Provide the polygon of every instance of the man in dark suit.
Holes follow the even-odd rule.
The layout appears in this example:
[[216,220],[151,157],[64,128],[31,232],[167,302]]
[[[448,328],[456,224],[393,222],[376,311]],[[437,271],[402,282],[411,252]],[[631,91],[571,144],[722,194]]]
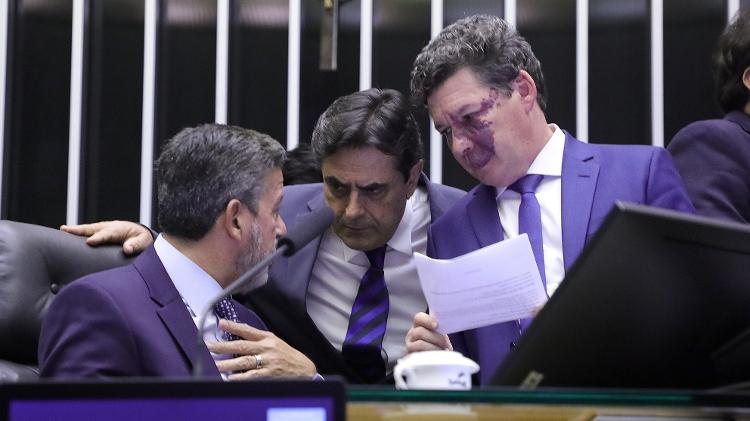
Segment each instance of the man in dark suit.
[[[322,167],[323,183],[285,187],[280,213],[292,231],[318,210],[328,205],[336,212],[332,229],[313,241],[290,258],[277,260],[271,267],[268,283],[251,294],[243,302],[258,312],[274,333],[313,360],[321,374],[338,374],[355,383],[376,383],[388,380],[387,375],[398,358],[405,354],[404,338],[416,313],[428,308],[418,280],[412,256],[414,252],[426,253],[427,227],[466,192],[432,183],[422,174],[424,152],[417,125],[403,95],[393,90],[370,89],[339,98],[320,116],[313,134],[312,147]],[[370,347],[373,355],[364,358],[342,351],[357,348],[349,346],[351,316],[363,277],[370,269],[366,251],[383,248],[383,280],[385,284],[388,310],[381,314],[384,330]],[[77,234],[91,236],[88,243],[123,242],[126,252],[137,251],[149,243],[152,237],[144,228],[132,223],[106,222],[63,228]]]
[[[204,125],[180,131],[166,146],[157,163],[157,176],[159,201],[158,218],[164,232],[131,265],[90,275],[70,284],[54,300],[44,320],[39,347],[40,375],[50,377],[189,376],[197,359],[202,361],[204,375],[219,379],[220,374],[230,379],[275,375],[314,376],[315,368],[311,361],[269,333],[259,317],[231,300],[223,300],[213,309],[207,307],[214,296],[241,274],[273,250],[277,236],[287,232],[278,211],[282,198],[282,178],[283,148],[268,136],[246,129],[217,125]],[[212,309],[204,339],[209,347],[196,347],[197,325],[200,316]],[[269,347],[249,347],[245,340],[263,338]]]
[[[417,101],[426,104],[438,130],[445,137],[458,163],[481,182],[430,227],[428,255],[438,258],[452,258],[523,233],[528,234],[546,292],[552,294],[589,239],[596,231],[616,200],[627,201],[691,212],[693,208],[668,154],[662,149],[643,146],[590,145],[577,140],[554,124],[548,124],[544,113],[546,102],[544,82],[540,65],[527,42],[503,20],[494,16],[474,16],[462,19],[447,27],[425,47],[415,61],[411,83],[412,93]],[[437,319],[423,312],[415,317],[414,326],[407,335],[408,351],[454,348],[480,363],[480,382],[486,385],[523,330],[525,321],[511,321],[445,336],[436,332]],[[534,210],[535,226],[530,223],[528,209]]]
[[[351,382],[366,383],[379,382],[405,352],[404,340],[414,314],[427,308],[412,259],[413,252],[425,253],[427,227],[465,192],[429,182],[422,173],[423,149],[416,123],[409,111],[408,101],[398,91],[371,89],[339,98],[320,116],[312,137],[312,147],[322,165],[323,183],[287,187],[281,213],[291,229],[305,223],[306,218],[327,205],[336,212],[332,229],[290,258],[274,262],[268,285],[248,297],[248,304],[263,316],[272,330],[313,360],[321,373],[336,373],[346,376]],[[352,322],[351,315],[362,277],[369,265],[364,252],[386,245],[384,274],[389,304],[385,334],[376,348],[378,356],[373,364],[385,364],[378,374],[369,375],[356,367],[360,364],[343,349],[347,347],[346,334]]]
[[684,179],[691,199],[699,214],[745,223],[750,223],[750,10],[738,14],[719,39],[714,56],[714,73],[719,104],[725,114],[724,118],[694,122],[685,127],[676,134],[668,145],[668,149],[673,155],[677,168]]

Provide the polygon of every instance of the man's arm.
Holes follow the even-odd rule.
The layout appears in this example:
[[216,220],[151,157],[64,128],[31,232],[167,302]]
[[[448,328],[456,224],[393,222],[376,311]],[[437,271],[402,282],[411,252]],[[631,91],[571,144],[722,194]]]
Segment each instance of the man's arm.
[[114,221],[106,221],[88,224],[76,225],[62,225],[60,229],[71,234],[88,237],[86,242],[91,246],[95,246],[105,244],[122,244],[124,254],[129,255],[138,254],[148,247],[154,240],[153,233],[145,226],[133,222],[116,220]]

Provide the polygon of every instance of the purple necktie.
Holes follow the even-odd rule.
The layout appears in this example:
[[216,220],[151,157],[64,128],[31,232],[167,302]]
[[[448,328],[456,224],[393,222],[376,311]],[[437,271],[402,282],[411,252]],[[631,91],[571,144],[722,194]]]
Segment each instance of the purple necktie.
[[385,375],[385,364],[381,355],[382,343],[386,329],[389,306],[388,290],[384,278],[383,267],[386,249],[385,245],[379,248],[366,252],[370,266],[360,282],[358,292],[351,310],[347,332],[342,348],[342,353],[345,359],[360,375],[366,382],[371,383],[381,380]]
[[526,233],[528,236],[540,275],[540,276],[546,291],[546,282],[543,246],[542,226],[540,206],[535,194],[537,188],[544,176],[535,174],[528,174],[515,182],[508,188],[521,194],[521,202],[519,210],[519,234]]
[[[214,307],[214,311],[217,317],[221,319],[224,319],[239,323],[239,319],[237,315],[236,311],[230,299],[225,298],[216,303]],[[235,335],[228,332],[222,332],[224,340],[231,341],[241,339]]]
[[[543,244],[541,214],[539,203],[535,195],[535,192],[544,175],[528,174],[515,182],[508,188],[521,194],[521,203],[519,209],[519,234],[526,233],[528,237],[540,275],[543,285],[546,292],[546,281],[543,250]],[[532,318],[518,320],[519,336],[531,324]],[[515,342],[511,342],[511,347],[513,346]]]

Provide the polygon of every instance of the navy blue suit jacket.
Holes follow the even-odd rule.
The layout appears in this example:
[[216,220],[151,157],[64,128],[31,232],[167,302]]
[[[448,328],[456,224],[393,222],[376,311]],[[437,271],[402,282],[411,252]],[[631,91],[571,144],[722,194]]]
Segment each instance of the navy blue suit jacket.
[[[44,377],[82,378],[87,377],[186,377],[191,375],[193,359],[197,349],[205,376],[220,379],[220,375],[206,346],[196,348],[198,331],[188,310],[152,246],[147,249],[130,265],[86,276],[66,286],[52,303],[44,319],[39,346],[40,375]],[[236,308],[240,321],[265,331],[265,324],[251,311],[237,304]]]
[[729,113],[722,119],[700,121],[690,124],[679,131],[668,145],[668,150],[672,153],[677,167],[685,182],[688,193],[699,214],[745,223],[750,222],[750,116],[740,111],[734,111]]
[[[563,157],[561,193],[563,260],[567,271],[590,238],[597,230],[617,200],[637,203],[690,212],[694,211],[681,180],[667,152],[663,149],[645,146],[623,146],[587,144],[579,141],[566,132],[566,137]],[[427,253],[432,257],[444,259],[452,258],[503,240],[502,226],[499,219],[494,187],[479,185],[473,189],[430,228]],[[480,382],[487,385],[497,368],[508,354],[519,334],[516,322],[506,322],[451,335],[451,342],[456,350],[480,363]]]
[[[244,302],[255,311],[268,323],[270,330],[290,345],[302,352],[316,364],[318,372],[324,375],[338,375],[343,376],[352,383],[363,383],[362,379],[346,362],[339,351],[333,347],[318,329],[308,314],[306,308],[306,293],[322,236],[319,236],[290,258],[283,258],[275,261],[271,267],[268,283],[263,287],[250,293]],[[326,206],[322,184],[315,184],[285,186],[281,214],[290,232],[303,223],[317,211]],[[422,176],[420,184],[427,187],[432,220],[434,220],[466,193],[457,189],[432,183]],[[415,308],[414,313],[427,310],[424,308]]]

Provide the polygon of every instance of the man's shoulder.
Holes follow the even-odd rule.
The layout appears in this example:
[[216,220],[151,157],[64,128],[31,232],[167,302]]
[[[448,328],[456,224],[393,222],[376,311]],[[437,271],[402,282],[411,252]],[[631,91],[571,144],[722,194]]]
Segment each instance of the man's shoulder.
[[311,197],[323,193],[323,183],[311,183],[309,184],[300,184],[290,185],[284,186],[283,190],[285,197],[288,195],[292,197],[311,196]]
[[[577,156],[586,160],[593,157],[593,161],[603,166],[603,168],[615,169],[621,167],[639,167],[642,165],[648,166],[655,157],[663,158],[669,155],[664,148],[649,145],[637,144],[617,144],[595,143],[586,143],[576,140],[576,143],[572,145],[578,154]],[[585,152],[583,155],[579,152]]]
[[307,208],[308,202],[314,199],[323,197],[323,183],[313,183],[311,184],[301,184],[285,186],[283,190],[284,197],[282,203],[282,209],[289,210],[303,208],[301,207]]
[[71,295],[90,294],[107,295],[114,299],[120,299],[124,297],[131,297],[136,294],[141,290],[138,286],[138,280],[142,278],[132,263],[127,265],[98,272],[84,276],[63,287],[58,298]]
[[750,135],[740,124],[740,122],[733,119],[720,119],[702,120],[691,123],[679,130],[671,140],[667,148],[672,153],[678,153],[692,149],[696,142],[701,143],[712,148],[719,148],[728,147],[733,149],[739,147],[750,147],[750,143],[737,141],[743,139],[748,139]]
[[441,217],[434,221],[431,228],[433,231],[447,224],[447,225],[451,226],[458,222],[465,221],[466,209],[470,202],[474,200],[481,189],[493,189],[491,187],[479,184],[467,192],[458,189],[454,189],[450,192],[454,199],[452,204]]
[[434,190],[450,198],[454,198],[456,200],[462,197],[466,194],[466,191],[450,186],[429,181],[428,180],[427,187],[428,191]]
[[466,195],[465,191],[457,188],[432,182],[427,180],[425,185],[428,195],[428,200],[429,200],[440,207],[450,207]]

